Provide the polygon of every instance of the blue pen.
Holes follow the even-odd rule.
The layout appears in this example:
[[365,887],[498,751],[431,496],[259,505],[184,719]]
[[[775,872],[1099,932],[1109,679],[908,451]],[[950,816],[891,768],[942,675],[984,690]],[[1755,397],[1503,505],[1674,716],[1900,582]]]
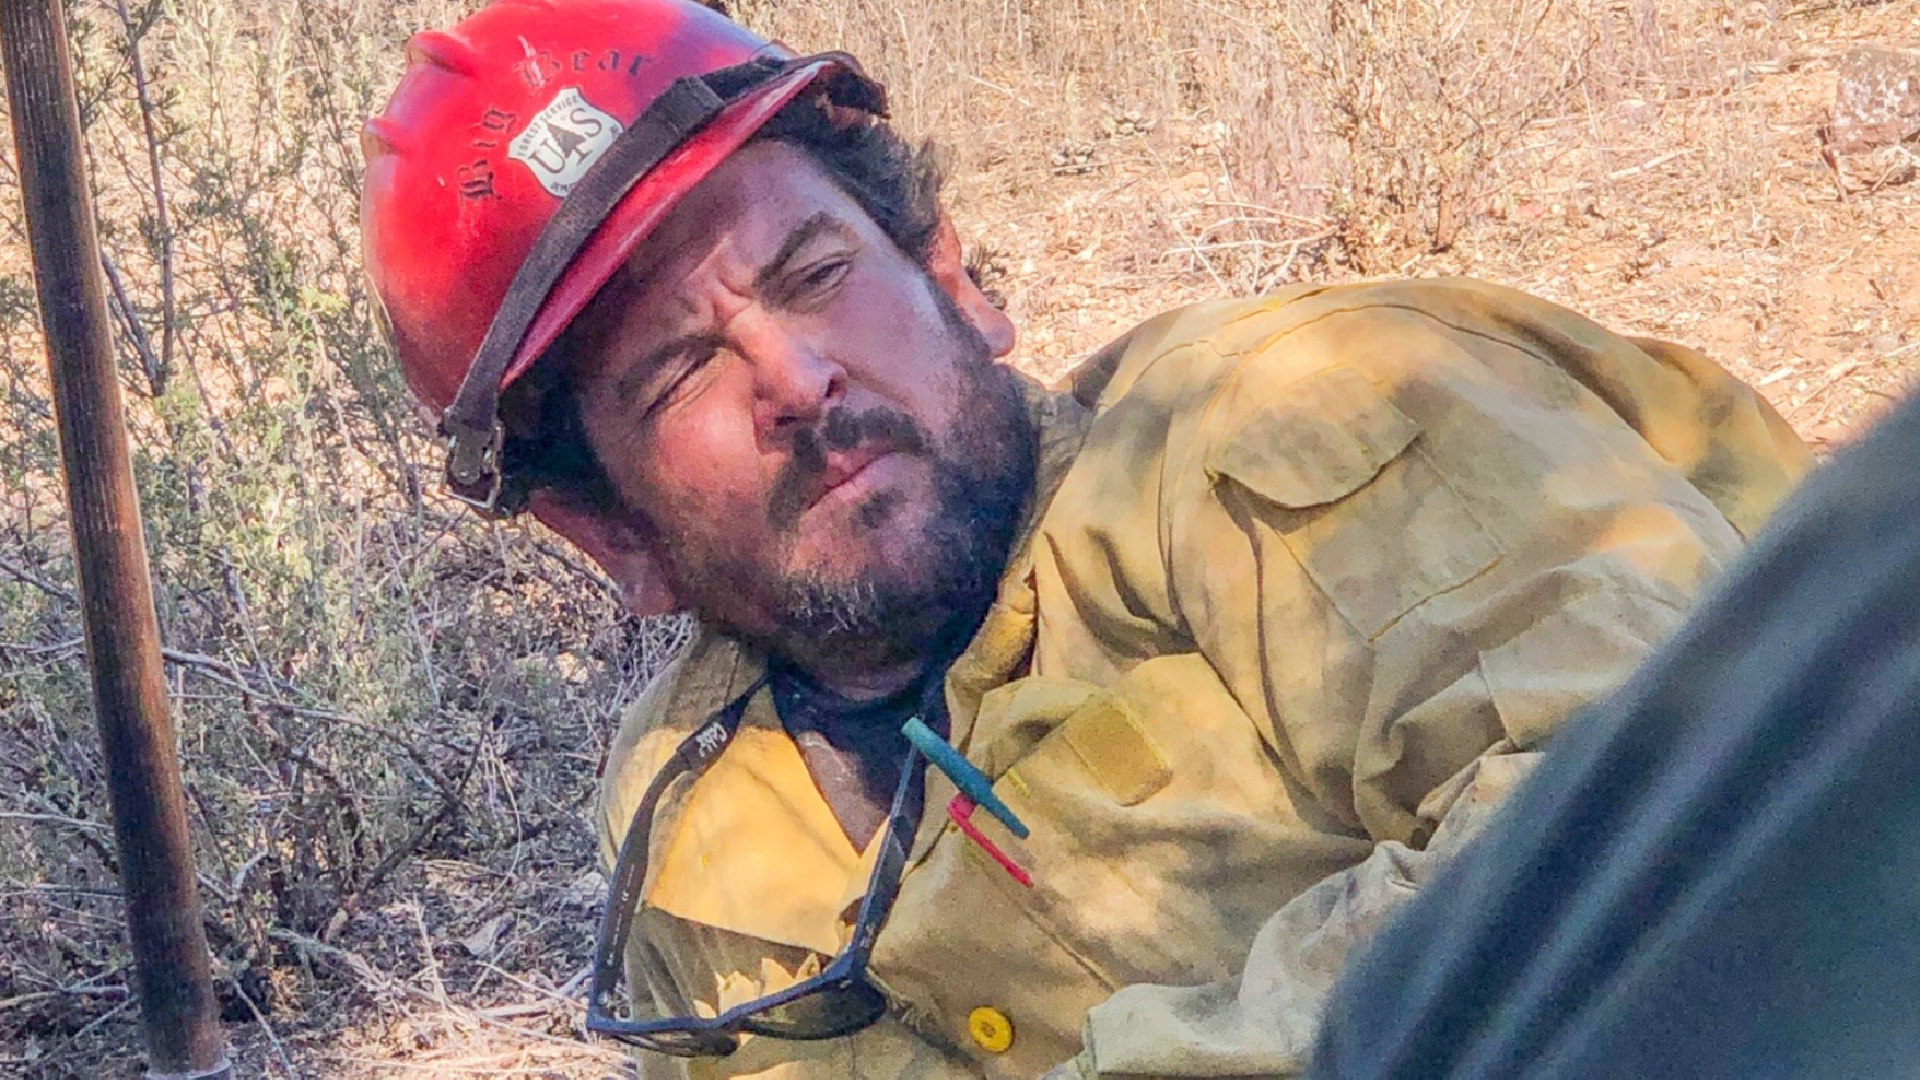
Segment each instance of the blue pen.
[[993,815],[1017,837],[1027,839],[1031,831],[992,791],[991,781],[975,766],[916,716],[906,722],[902,730],[911,743],[973,802]]

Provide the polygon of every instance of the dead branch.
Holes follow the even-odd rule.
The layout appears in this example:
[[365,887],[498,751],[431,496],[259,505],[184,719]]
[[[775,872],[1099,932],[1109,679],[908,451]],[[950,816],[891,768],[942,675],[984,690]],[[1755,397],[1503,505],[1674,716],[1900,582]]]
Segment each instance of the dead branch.
[[54,584],[9,560],[0,556],[0,571],[23,583],[31,586],[70,605],[77,605],[77,599],[74,593],[64,587]]
[[489,1027],[523,1039],[564,1046],[572,1050],[587,1053],[610,1064],[625,1064],[628,1060],[624,1055],[609,1049],[509,1024],[446,1000],[377,969],[361,955],[291,931],[275,929],[269,932],[271,937],[308,954],[339,963],[359,977],[368,988],[389,996],[407,997],[445,1009],[448,1014],[471,1025]]
[[64,815],[13,811],[0,811],[0,820],[10,820],[61,825],[86,830],[110,831],[109,827],[101,823],[85,820]]
[[146,28],[136,27],[124,0],[114,1],[127,37],[128,53],[148,159],[161,280],[161,345],[157,366],[149,375],[154,396],[162,395],[171,368],[177,327],[174,255],[175,240],[170,220],[161,159],[161,143],[141,47]]
[[301,1075],[294,1065],[285,1047],[260,1007],[247,992],[238,978],[231,978],[228,983],[232,991],[246,1007],[252,1015],[256,1023],[265,1035],[274,1051],[279,1063],[290,1080],[296,1080]]
[[108,253],[103,250],[101,254],[102,266],[109,285],[113,311],[127,331],[148,381],[150,388],[164,383],[164,371],[162,359],[155,354],[149,337],[133,306],[117,265]]
[[0,1013],[45,1001],[71,997],[82,997],[121,1001],[126,1000],[129,994],[127,987],[120,985],[113,985],[93,987],[77,985],[51,990],[26,993],[0,1000]]

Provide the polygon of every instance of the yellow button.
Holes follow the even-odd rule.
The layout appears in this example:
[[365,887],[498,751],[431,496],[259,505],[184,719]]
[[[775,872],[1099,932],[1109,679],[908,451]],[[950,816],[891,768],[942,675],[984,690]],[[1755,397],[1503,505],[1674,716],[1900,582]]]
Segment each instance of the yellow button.
[[969,1031],[976,1043],[983,1049],[992,1053],[1002,1053],[1010,1049],[1014,1036],[1013,1025],[1005,1014],[990,1006],[984,1006],[972,1009],[968,1021]]

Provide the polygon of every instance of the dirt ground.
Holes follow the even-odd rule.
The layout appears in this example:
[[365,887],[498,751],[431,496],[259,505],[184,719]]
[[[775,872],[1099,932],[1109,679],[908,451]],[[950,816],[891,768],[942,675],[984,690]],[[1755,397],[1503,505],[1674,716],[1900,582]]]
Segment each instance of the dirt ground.
[[[1857,43],[1920,49],[1920,3],[1863,5],[1814,5],[1776,20],[1774,49],[1727,91],[1697,96],[1669,92],[1612,106],[1606,145],[1594,145],[1592,117],[1541,118],[1528,133],[1559,162],[1494,194],[1484,220],[1449,251],[1412,256],[1397,270],[1412,275],[1466,274],[1502,282],[1562,303],[1616,329],[1696,345],[1757,386],[1823,452],[1835,448],[1906,392],[1920,359],[1920,219],[1915,154],[1899,147],[1826,162],[1817,133],[1835,96],[1837,57]],[[580,1039],[583,969],[604,886],[585,821],[574,820],[501,850],[415,860],[397,871],[377,902],[341,914],[320,935],[273,934],[288,964],[331,991],[322,1001],[297,995],[284,971],[224,998],[239,1076],[596,1078],[627,1075],[621,1053]],[[987,270],[1022,329],[1021,363],[1051,377],[1144,317],[1245,283],[1244,251],[1205,239],[1235,203],[1203,124],[1191,124],[1180,161],[1104,134],[1090,160],[1059,163],[1053,145],[1009,146],[953,178],[950,197],[965,237],[988,249]],[[0,999],[0,1073],[48,1077],[137,1075],[137,1031],[119,970],[83,984]],[[115,899],[78,895],[37,932],[78,937],[118,932]],[[1303,242],[1266,281],[1351,276]],[[583,790],[592,783],[590,764],[572,773]]]
[[[1910,3],[1859,7],[1828,4],[1778,23],[1775,54],[1752,65],[1732,93],[1755,132],[1750,145],[1714,145],[1728,137],[1728,103],[1716,97],[1629,101],[1614,109],[1629,137],[1596,147],[1580,130],[1591,117],[1548,118],[1532,126],[1541,141],[1558,145],[1554,167],[1497,195],[1494,219],[1447,253],[1414,256],[1396,269],[1409,276],[1467,275],[1497,281],[1566,305],[1617,331],[1672,339],[1703,350],[1758,387],[1807,438],[1828,450],[1902,394],[1920,353],[1920,185],[1913,184],[1920,148],[1898,146],[1842,159],[1839,174],[1823,159],[1818,132],[1835,100],[1838,58],[1852,46],[1920,46],[1920,15]],[[1184,168],[1112,155],[1110,166],[1018,194],[1008,165],[960,178],[954,198],[969,233],[1004,253],[1011,310],[1025,330],[1022,347],[1032,370],[1051,376],[1146,316],[1221,292],[1202,244],[1194,244],[1186,266],[1171,258],[1231,201],[1203,145]],[[1140,259],[1141,221],[1158,218],[1175,232],[1156,259]],[[1337,268],[1310,266],[1309,278],[1350,277]],[[1606,162],[1603,182],[1566,179],[1594,174],[1596,160]],[[1742,171],[1737,184],[1716,175]]]

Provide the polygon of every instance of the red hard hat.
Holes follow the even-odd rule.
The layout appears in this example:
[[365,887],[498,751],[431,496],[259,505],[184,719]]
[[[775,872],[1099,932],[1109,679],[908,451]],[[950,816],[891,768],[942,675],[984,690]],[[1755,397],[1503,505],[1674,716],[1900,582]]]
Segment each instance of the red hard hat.
[[[409,43],[409,67],[383,113],[366,123],[362,221],[365,261],[408,383],[455,439],[449,477],[460,473],[462,429],[491,428],[498,448],[493,412],[499,391],[529,368],[676,202],[790,101],[811,89],[870,113],[884,112],[882,93],[839,54],[801,60],[692,0],[498,0],[448,30],[420,33]],[[475,368],[484,343],[491,356]]]

